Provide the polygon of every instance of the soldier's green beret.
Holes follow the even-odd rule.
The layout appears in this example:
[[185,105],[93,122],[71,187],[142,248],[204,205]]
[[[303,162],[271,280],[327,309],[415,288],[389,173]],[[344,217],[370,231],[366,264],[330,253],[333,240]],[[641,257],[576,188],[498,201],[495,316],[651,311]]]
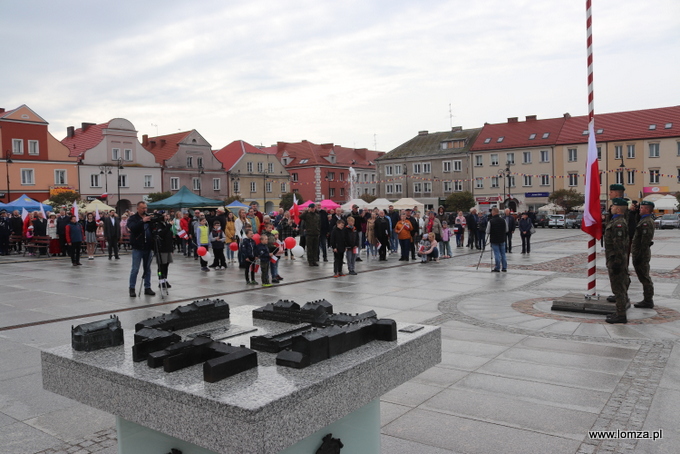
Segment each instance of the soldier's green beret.
[[616,206],[623,206],[627,207],[628,205],[628,201],[624,198],[614,198],[613,201],[613,205]]
[[611,184],[609,188],[612,191],[624,191],[625,189],[625,187],[621,184]]
[[640,204],[640,205],[649,206],[653,209],[655,206],[655,204],[653,202],[649,201],[642,201]]

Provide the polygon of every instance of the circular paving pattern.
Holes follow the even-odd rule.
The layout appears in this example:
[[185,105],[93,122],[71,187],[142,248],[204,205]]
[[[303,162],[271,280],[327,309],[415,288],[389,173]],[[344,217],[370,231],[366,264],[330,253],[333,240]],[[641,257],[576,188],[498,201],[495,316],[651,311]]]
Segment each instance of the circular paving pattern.
[[[554,297],[543,297],[518,301],[512,304],[513,309],[524,314],[542,318],[546,318],[561,321],[568,321],[582,323],[602,324],[606,323],[604,315],[562,311],[554,312],[549,310],[549,305],[554,299]],[[636,310],[645,312],[635,315],[639,318],[634,319],[628,318],[628,325],[655,324],[671,322],[680,320],[680,312],[660,306],[656,306],[652,309]]]

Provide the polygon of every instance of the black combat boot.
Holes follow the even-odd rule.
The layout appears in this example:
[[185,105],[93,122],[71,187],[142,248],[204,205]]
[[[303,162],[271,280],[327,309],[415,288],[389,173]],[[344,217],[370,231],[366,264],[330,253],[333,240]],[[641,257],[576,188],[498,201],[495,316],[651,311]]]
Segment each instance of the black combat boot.
[[627,318],[626,314],[624,314],[612,313],[607,316],[606,321],[607,323],[614,324],[622,323],[625,324],[627,323]]
[[649,302],[643,300],[643,301],[634,304],[634,307],[639,308],[654,308],[654,304],[653,301],[649,301]]

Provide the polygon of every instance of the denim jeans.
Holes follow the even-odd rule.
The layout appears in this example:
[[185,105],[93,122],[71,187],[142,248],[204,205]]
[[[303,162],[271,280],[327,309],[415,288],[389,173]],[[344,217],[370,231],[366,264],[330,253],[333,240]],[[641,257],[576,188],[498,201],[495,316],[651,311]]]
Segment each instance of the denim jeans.
[[151,263],[153,254],[151,250],[142,250],[132,249],[132,267],[129,282],[129,288],[135,288],[136,286],[137,277],[142,261],[144,267],[143,271],[144,277],[144,288],[151,288]]
[[357,255],[358,254],[354,253],[352,249],[348,249],[345,253],[346,255],[346,259],[349,271],[354,273],[355,269],[355,263]]
[[494,255],[495,264],[494,269],[499,270],[501,266],[503,270],[507,270],[507,264],[505,248],[505,243],[491,243],[491,247],[493,251]]

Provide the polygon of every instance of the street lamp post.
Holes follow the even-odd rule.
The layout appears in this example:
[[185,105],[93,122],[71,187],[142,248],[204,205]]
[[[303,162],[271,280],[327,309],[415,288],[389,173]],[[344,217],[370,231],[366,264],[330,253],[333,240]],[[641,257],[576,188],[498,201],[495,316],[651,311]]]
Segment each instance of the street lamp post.
[[123,168],[123,159],[119,158],[117,162],[117,211],[119,216],[122,215],[121,210],[122,212],[122,207],[120,203],[120,172]]
[[9,168],[9,164],[11,164],[12,163],[11,154],[10,150],[6,150],[5,156],[6,166],[7,188],[7,203],[11,202],[10,195],[10,183]]
[[100,175],[104,175],[105,177],[105,189],[107,196],[108,194],[108,175],[112,174],[111,167],[112,166],[105,165],[101,165],[103,166],[99,166],[100,170]]
[[510,184],[508,180],[506,185],[506,181],[510,176],[510,167],[511,163],[506,161],[506,168],[498,171],[498,175],[500,175],[503,179],[503,197],[502,204],[503,202],[502,209],[506,208],[505,202],[508,197],[508,192],[510,188]]
[[264,202],[263,209],[265,210],[265,214],[266,212],[267,207],[266,206],[267,202],[266,195],[267,190],[266,185],[266,181],[267,173],[266,170],[263,174],[263,192],[264,198],[263,196]]
[[199,196],[202,196],[201,190],[202,188],[202,179],[201,175],[204,175],[204,168],[201,162],[198,165],[198,186]]
[[404,163],[404,169],[403,174],[404,180],[405,198],[408,198],[408,191],[407,172],[407,165],[408,164]]

